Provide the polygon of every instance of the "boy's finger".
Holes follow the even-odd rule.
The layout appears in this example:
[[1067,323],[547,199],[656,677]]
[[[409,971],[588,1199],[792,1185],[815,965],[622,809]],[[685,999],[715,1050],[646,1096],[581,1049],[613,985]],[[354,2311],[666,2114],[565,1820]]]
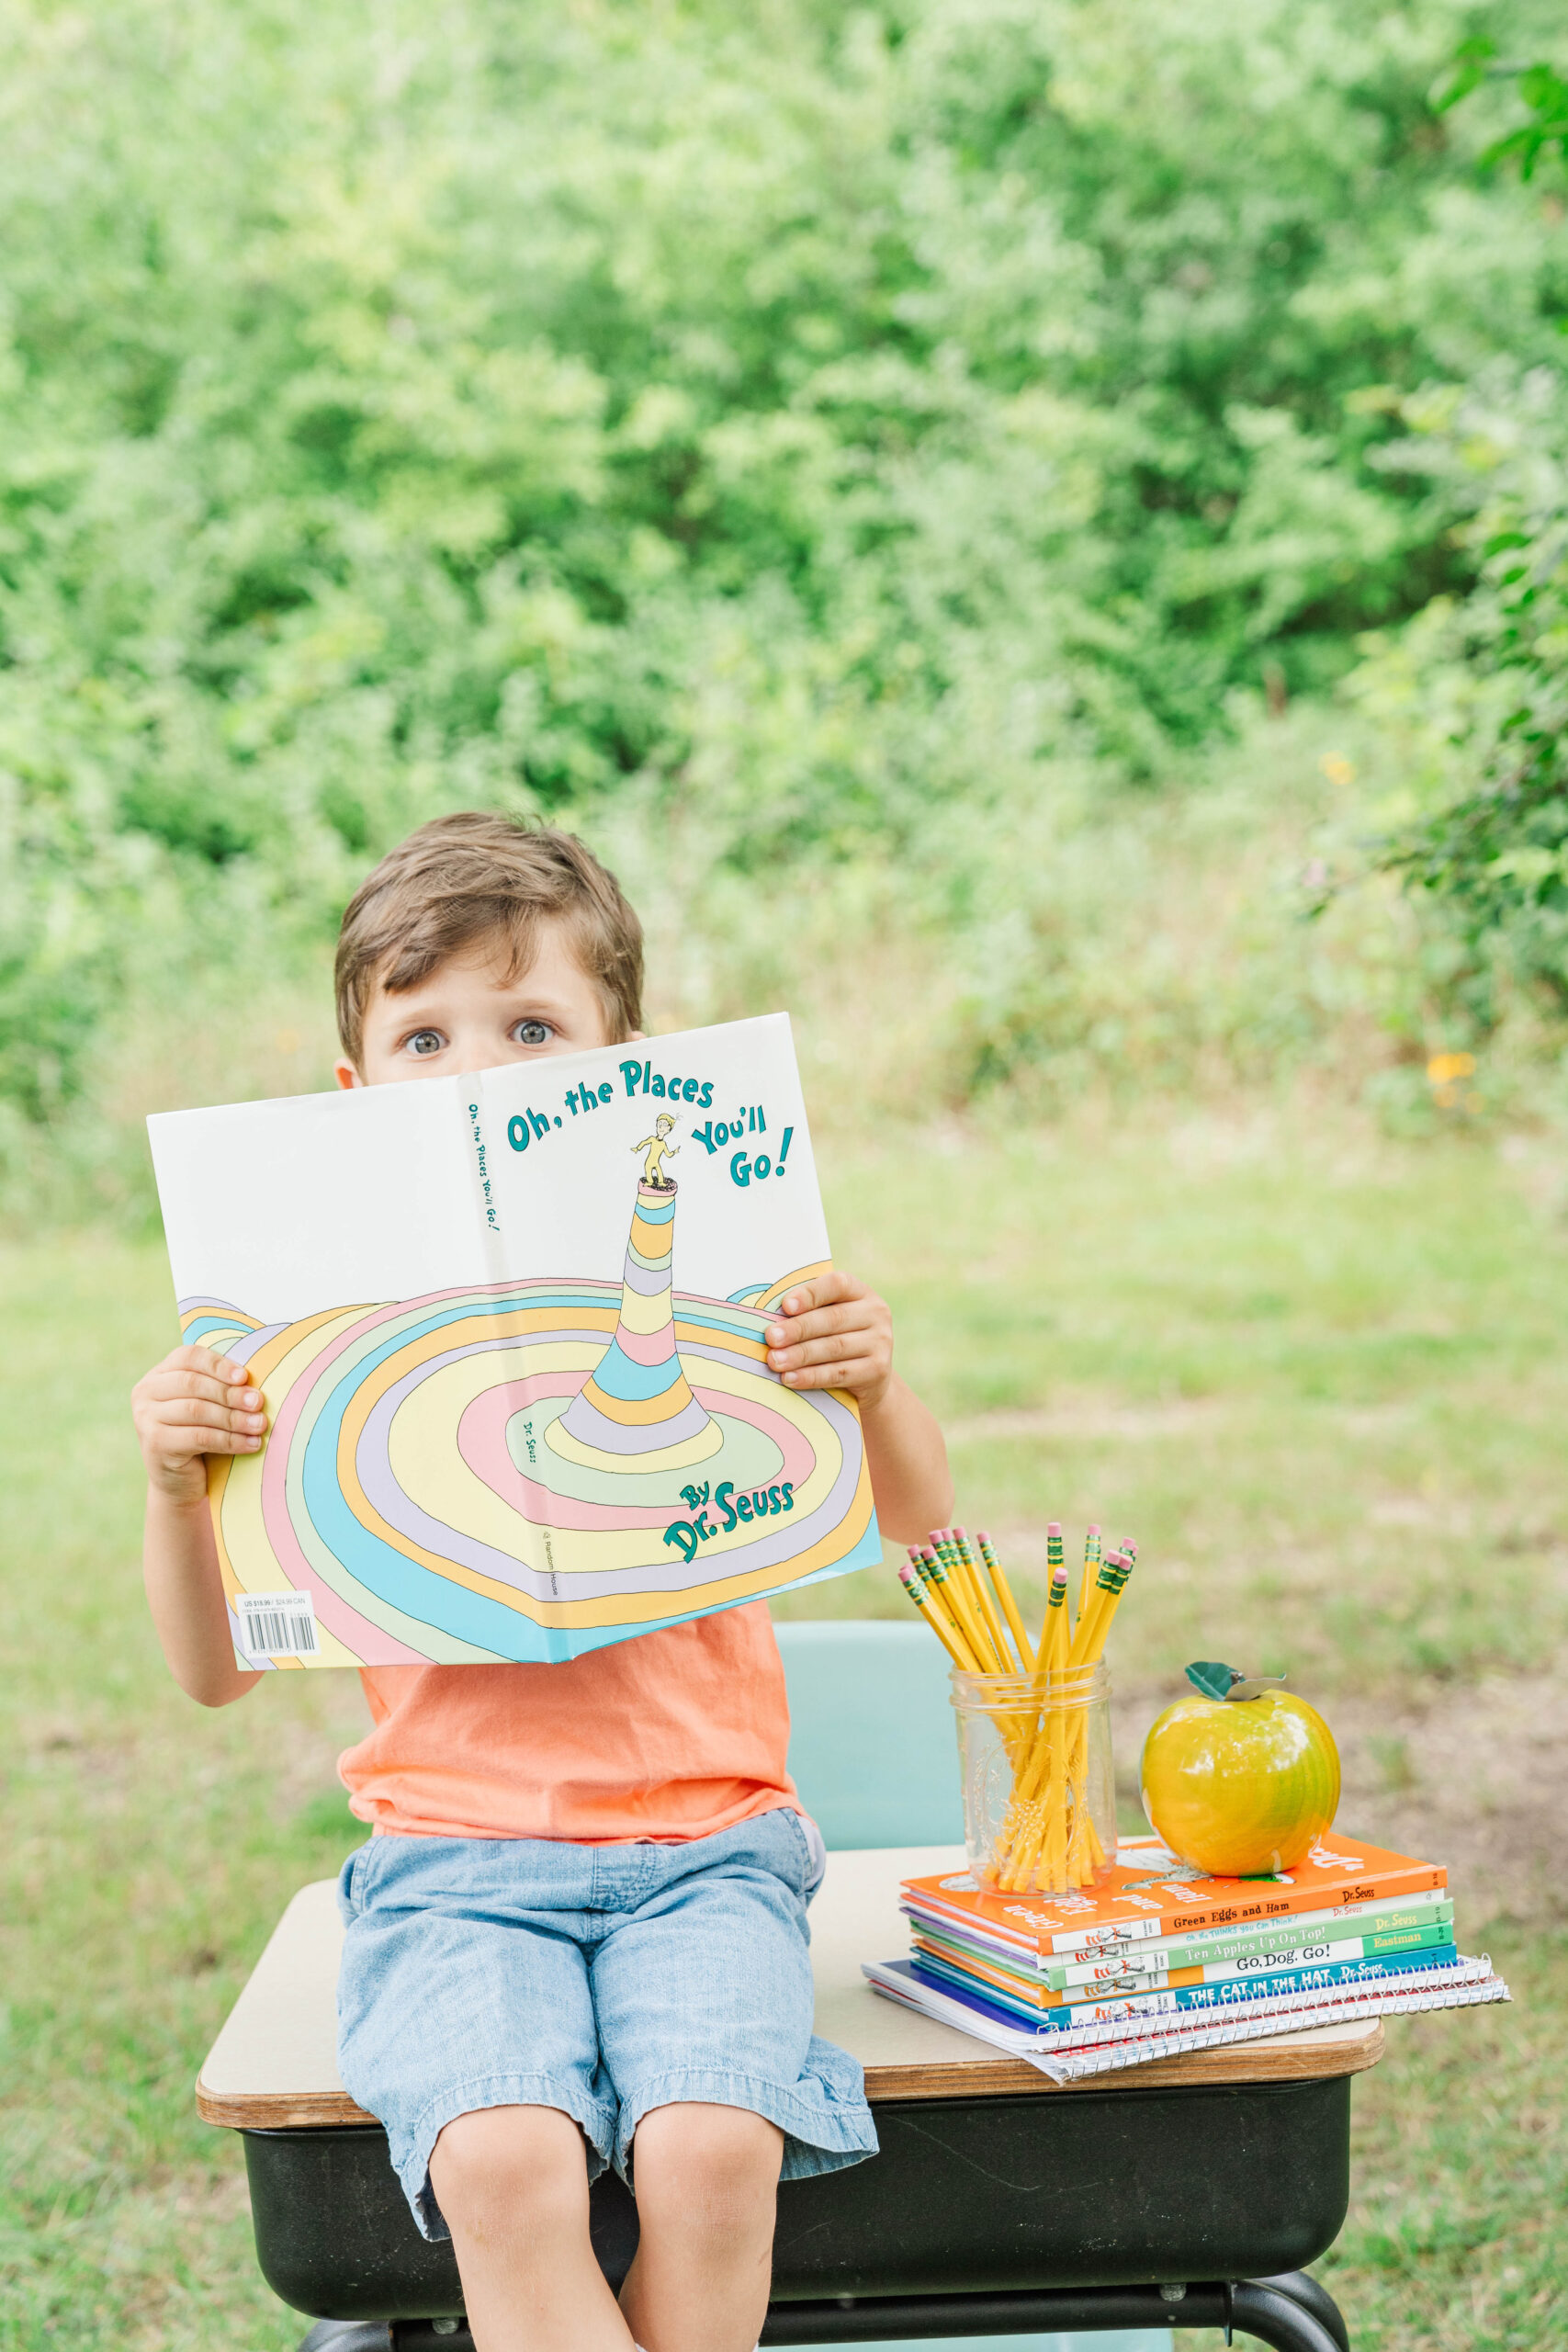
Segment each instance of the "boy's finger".
[[793,1388],[839,1388],[851,1390],[876,1384],[886,1378],[886,1368],[868,1358],[856,1358],[841,1363],[811,1366],[784,1374],[784,1383]]
[[790,1290],[779,1303],[779,1311],[787,1316],[794,1316],[809,1311],[812,1307],[826,1306],[858,1295],[862,1288],[852,1278],[834,1269]]
[[786,1317],[777,1316],[769,1329],[787,1331],[790,1336],[830,1329],[852,1328],[857,1323],[866,1327],[873,1319],[871,1300],[857,1299],[850,1302],[819,1305],[810,1309],[803,1309]]
[[865,1302],[857,1303],[820,1309],[770,1327],[767,1336],[770,1352],[795,1346],[803,1341],[834,1334],[851,1332],[874,1333],[878,1328],[878,1319],[864,1311]]
[[151,1374],[147,1385],[153,1401],[162,1402],[180,1397],[197,1396],[245,1412],[260,1409],[264,1400],[261,1391],[243,1384],[229,1385],[199,1373],[186,1371]]
[[785,1367],[794,1369],[818,1363],[840,1363],[866,1355],[865,1334],[852,1331],[826,1336],[786,1350],[774,1351],[770,1358],[775,1368]]
[[193,1449],[193,1454],[238,1453],[258,1451],[263,1442],[262,1435],[232,1430],[211,1430],[202,1432],[199,1444]]
[[202,1398],[184,1397],[170,1400],[158,1418],[164,1426],[184,1430],[191,1428],[233,1430],[245,1434],[259,1433],[265,1426],[265,1417],[262,1411],[231,1412],[225,1407]]

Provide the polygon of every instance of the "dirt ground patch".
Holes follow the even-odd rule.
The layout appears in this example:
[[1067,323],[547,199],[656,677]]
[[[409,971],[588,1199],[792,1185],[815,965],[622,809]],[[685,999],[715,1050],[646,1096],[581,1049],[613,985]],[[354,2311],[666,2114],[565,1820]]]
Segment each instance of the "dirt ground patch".
[[[1428,1683],[1372,1700],[1345,1693],[1326,1708],[1340,1750],[1345,1778],[1338,1824],[1379,1845],[1446,1863],[1456,1899],[1460,1941],[1469,1945],[1495,1920],[1545,1926],[1568,1919],[1568,1899],[1560,1865],[1562,1795],[1568,1780],[1568,1653],[1529,1673],[1488,1673],[1472,1685]],[[1113,1732],[1121,1792],[1137,1805],[1137,1763],[1143,1736],[1163,1695],[1152,1688],[1118,1694]]]

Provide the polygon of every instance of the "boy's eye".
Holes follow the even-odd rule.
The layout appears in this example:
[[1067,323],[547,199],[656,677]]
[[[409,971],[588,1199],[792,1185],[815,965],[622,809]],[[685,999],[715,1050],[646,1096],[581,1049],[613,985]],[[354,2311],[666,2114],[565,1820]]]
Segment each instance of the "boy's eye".
[[433,1029],[424,1029],[414,1033],[406,1041],[406,1049],[418,1057],[425,1057],[440,1051],[446,1042],[439,1031]]
[[547,1043],[553,1034],[548,1024],[536,1019],[525,1019],[514,1025],[513,1035],[517,1042],[528,1046],[541,1046]]

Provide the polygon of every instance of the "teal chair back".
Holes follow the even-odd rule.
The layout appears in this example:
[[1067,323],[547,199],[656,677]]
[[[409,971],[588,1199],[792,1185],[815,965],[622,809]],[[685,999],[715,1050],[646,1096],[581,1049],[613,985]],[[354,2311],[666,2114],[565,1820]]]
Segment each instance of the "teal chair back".
[[[829,1849],[963,1843],[963,1826],[956,1740],[945,1656],[928,1628],[917,1622],[828,1621],[780,1623],[776,1630],[786,1675],[791,1714],[790,1771]],[[878,2352],[1170,2352],[1168,2334],[1140,2329],[1077,2336],[1059,2334],[882,2344]]]
[[790,1771],[829,1849],[962,1843],[964,1834],[954,1720],[948,1700],[948,1663],[939,1643],[923,1624],[867,1621],[780,1623],[776,1630],[786,1673],[791,1713]]

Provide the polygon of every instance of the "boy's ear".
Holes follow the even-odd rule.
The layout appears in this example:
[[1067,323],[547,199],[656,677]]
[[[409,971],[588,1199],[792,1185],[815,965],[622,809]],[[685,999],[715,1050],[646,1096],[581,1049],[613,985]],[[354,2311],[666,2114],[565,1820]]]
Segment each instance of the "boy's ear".
[[333,1073],[340,1089],[346,1091],[363,1086],[365,1081],[354,1065],[345,1059],[341,1058],[333,1064]]

